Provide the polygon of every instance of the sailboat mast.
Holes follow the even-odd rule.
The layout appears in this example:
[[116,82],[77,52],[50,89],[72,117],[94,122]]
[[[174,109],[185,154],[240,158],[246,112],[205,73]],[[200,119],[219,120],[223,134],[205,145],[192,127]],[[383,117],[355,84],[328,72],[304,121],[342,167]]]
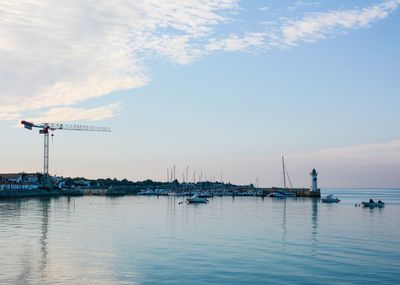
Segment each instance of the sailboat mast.
[[282,156],[282,160],[283,176],[284,187],[286,190],[286,176],[285,167],[284,156]]

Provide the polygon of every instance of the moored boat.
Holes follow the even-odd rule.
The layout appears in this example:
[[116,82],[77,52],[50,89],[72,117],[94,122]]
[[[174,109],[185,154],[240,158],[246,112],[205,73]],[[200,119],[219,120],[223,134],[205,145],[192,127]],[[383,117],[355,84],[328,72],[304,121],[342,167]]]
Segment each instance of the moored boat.
[[380,200],[377,202],[376,202],[371,199],[370,198],[369,202],[367,202],[363,201],[362,203],[364,207],[369,207],[373,208],[376,207],[380,207],[378,208],[384,207],[385,203]]
[[187,203],[207,203],[210,201],[206,198],[197,196],[198,195],[194,195],[191,197],[186,199]]
[[[283,179],[283,188],[274,188],[278,190],[275,190],[267,196],[269,197],[280,198],[293,197],[297,197],[297,195],[293,190],[292,184],[286,168],[285,165],[285,161],[283,155],[282,157],[282,161]],[[291,190],[290,191],[286,184],[286,176],[288,180],[290,185]]]
[[321,201],[324,203],[336,203],[340,202],[340,199],[331,194],[327,195],[325,198],[321,198]]

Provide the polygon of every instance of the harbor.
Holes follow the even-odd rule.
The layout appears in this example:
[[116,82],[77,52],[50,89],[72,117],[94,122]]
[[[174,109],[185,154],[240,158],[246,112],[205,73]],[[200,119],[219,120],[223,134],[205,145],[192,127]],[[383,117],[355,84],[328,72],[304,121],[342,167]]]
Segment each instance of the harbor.
[[174,181],[170,182],[159,182],[150,180],[135,182],[124,180],[116,180],[106,179],[92,180],[81,178],[71,178],[55,177],[49,176],[49,180],[45,185],[39,181],[43,176],[39,173],[9,173],[7,174],[0,174],[0,198],[21,197],[46,196],[53,196],[102,195],[106,196],[117,195],[172,196],[190,196],[195,195],[211,197],[222,196],[244,196],[267,197],[274,193],[284,192],[296,197],[306,197],[317,198],[321,197],[320,189],[315,185],[309,188],[290,188],[274,187],[266,188],[256,187],[252,184],[248,185],[236,185],[228,183],[207,181],[194,183]]
[[[203,180],[203,172],[201,172],[196,183],[196,170],[193,174],[193,181],[189,182],[189,166],[186,167],[186,171],[182,175],[182,181],[176,179],[176,166],[167,169],[167,182],[160,182],[149,180],[137,182],[130,181],[126,179],[119,180],[115,178],[99,179],[92,180],[81,177],[74,178],[58,176],[53,176],[49,174],[49,147],[48,142],[49,132],[56,129],[64,130],[69,129],[74,130],[111,131],[107,128],[98,128],[82,126],[69,126],[58,124],[51,124],[37,125],[22,120],[24,127],[30,130],[35,127],[44,129],[44,169],[43,173],[0,173],[0,198],[46,196],[77,196],[90,195],[111,196],[116,195],[177,196],[196,196],[208,198],[218,196],[245,196],[268,197],[297,197],[320,198],[321,194],[318,185],[318,173],[314,167],[309,174],[311,179],[310,188],[294,188],[288,173],[284,158],[282,155],[282,169],[283,187],[274,187],[266,188],[258,187],[258,176],[256,184],[242,185],[236,185],[229,183],[224,183],[221,176],[221,181],[213,181]],[[288,181],[289,188],[286,181]]]

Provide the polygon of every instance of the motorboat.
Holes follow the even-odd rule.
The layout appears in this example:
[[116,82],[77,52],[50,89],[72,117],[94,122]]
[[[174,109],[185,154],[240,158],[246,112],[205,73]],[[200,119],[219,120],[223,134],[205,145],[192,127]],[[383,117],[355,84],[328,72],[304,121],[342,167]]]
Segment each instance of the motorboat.
[[363,201],[362,203],[364,207],[370,207],[372,208],[376,207],[380,207],[378,208],[384,207],[385,203],[379,200],[380,201],[376,202],[371,199],[370,198],[369,202],[365,202]]
[[198,203],[196,204],[203,203],[208,203],[209,201],[208,199],[204,197],[199,197],[198,195],[194,195],[191,197],[186,199],[187,203]]
[[331,194],[327,195],[325,198],[321,198],[321,201],[324,203],[336,203],[340,202],[340,199]]

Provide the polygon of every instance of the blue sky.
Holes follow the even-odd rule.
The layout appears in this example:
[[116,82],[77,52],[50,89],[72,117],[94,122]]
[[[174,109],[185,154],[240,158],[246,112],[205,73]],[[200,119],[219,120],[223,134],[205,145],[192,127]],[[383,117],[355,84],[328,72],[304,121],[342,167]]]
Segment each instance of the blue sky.
[[39,5],[27,0],[17,4],[0,4],[5,19],[0,31],[0,58],[3,64],[0,68],[0,125],[3,132],[0,171],[40,171],[42,167],[42,137],[38,134],[15,127],[20,119],[29,119],[36,122],[81,122],[86,124],[111,126],[112,134],[57,132],[51,147],[51,173],[65,176],[114,177],[140,180],[148,178],[166,180],[167,169],[176,164],[178,179],[189,165],[190,178],[194,171],[206,173],[208,178],[246,184],[255,182],[258,175],[260,186],[281,185],[280,155],[286,155],[290,178],[296,186],[309,186],[309,169],[315,166],[319,170],[321,187],[400,187],[400,142],[398,109],[400,105],[398,71],[400,66],[399,1],[212,1],[115,1],[111,4],[106,1],[71,1],[56,5],[46,1]]

